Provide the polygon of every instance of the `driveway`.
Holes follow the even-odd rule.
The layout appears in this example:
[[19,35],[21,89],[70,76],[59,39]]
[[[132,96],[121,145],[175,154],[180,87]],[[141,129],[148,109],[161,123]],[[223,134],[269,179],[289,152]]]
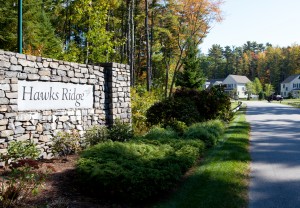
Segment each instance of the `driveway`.
[[300,109],[295,108],[280,104],[275,101],[271,103],[263,102],[247,102],[247,120],[251,125],[250,149],[252,160],[251,164],[249,200],[249,208],[295,208],[300,207]]

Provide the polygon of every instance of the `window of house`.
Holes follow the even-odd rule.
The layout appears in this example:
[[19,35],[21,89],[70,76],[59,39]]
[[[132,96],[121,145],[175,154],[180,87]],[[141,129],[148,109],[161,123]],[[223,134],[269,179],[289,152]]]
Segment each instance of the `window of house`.
[[245,87],[242,87],[242,90],[245,91]]
[[284,96],[286,96],[286,92],[284,92]]
[[283,84],[283,88],[285,88],[285,84]]
[[288,91],[288,87],[286,87],[286,91]]
[[297,87],[296,86],[296,84],[293,84],[293,88]]

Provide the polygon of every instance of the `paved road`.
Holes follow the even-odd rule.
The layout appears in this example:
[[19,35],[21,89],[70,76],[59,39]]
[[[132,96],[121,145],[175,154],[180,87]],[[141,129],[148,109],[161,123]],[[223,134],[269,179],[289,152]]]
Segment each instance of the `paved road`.
[[263,102],[247,102],[247,119],[251,125],[251,130],[250,149],[252,160],[251,166],[249,199],[250,199],[249,208],[300,208],[300,109],[293,108],[288,106],[279,104],[276,101],[271,103]]

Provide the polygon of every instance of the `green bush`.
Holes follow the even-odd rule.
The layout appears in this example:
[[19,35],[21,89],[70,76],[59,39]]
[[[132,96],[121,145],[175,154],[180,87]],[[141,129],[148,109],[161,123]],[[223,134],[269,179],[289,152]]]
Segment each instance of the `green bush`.
[[[79,160],[76,168],[79,176],[80,187],[83,191],[96,194],[103,197],[111,196],[114,199],[121,200],[140,201],[157,195],[172,189],[180,180],[185,171],[194,164],[200,154],[198,147],[202,148],[204,143],[182,141],[181,146],[178,142],[175,146],[175,142],[171,145],[166,142],[155,142],[161,140],[146,140],[150,143],[145,143],[141,140],[133,141],[124,143],[118,142],[110,142],[100,143],[84,151]],[[173,144],[176,148],[172,146]]]
[[175,120],[174,120],[172,121],[171,121],[166,124],[168,129],[168,127],[169,127],[175,131],[180,136],[182,136],[187,128],[187,126],[184,122]]
[[121,142],[128,141],[133,138],[134,135],[133,132],[131,125],[128,123],[123,123],[119,120],[116,120],[115,122],[109,129],[107,138],[110,140],[115,141],[119,141]]
[[223,135],[225,128],[222,122],[217,120],[215,121],[211,121],[199,123],[196,123],[190,126],[186,131],[183,136],[188,139],[198,139],[202,140],[205,144],[207,148],[209,148],[215,145],[222,135]]
[[156,125],[160,124],[165,127],[167,126],[174,121],[180,121],[185,123],[189,125],[199,120],[200,116],[197,109],[195,104],[192,100],[188,98],[176,99],[172,97],[173,98],[164,99],[166,100],[154,104],[154,105],[149,108],[146,114],[147,118],[147,122],[151,125]]
[[92,146],[97,144],[101,142],[107,141],[108,137],[108,130],[106,126],[93,126],[93,127],[86,131],[85,137],[86,143],[87,141],[88,146]]
[[59,132],[53,139],[52,151],[54,155],[63,156],[67,157],[65,156],[72,154],[77,153],[82,149],[81,146],[80,141],[81,143],[80,137],[77,131],[73,131],[72,133],[64,132]]
[[131,88],[131,98],[132,118],[132,124],[133,130],[135,135],[142,135],[146,133],[149,129],[146,122],[147,118],[146,117],[146,113],[149,108],[156,102],[160,99],[161,95],[160,96],[161,93],[157,90],[151,90],[150,92],[140,86],[138,86],[134,88]]
[[8,164],[8,160],[15,162],[19,160],[26,159],[37,159],[40,154],[40,151],[39,151],[34,143],[28,140],[29,141],[13,141],[9,143],[6,155],[1,155],[1,160]]
[[147,122],[151,125],[155,125],[160,124],[164,127],[169,126],[175,127],[175,130],[178,125],[171,125],[178,121],[183,122],[188,125],[199,122],[216,119],[220,119],[225,121],[229,121],[233,118],[233,114],[231,110],[231,105],[230,100],[228,96],[224,91],[223,87],[212,87],[211,89],[202,91],[187,89],[183,88],[176,91],[173,96],[155,104],[149,108],[146,114]]
[[167,129],[160,127],[155,127],[151,128],[149,132],[144,136],[147,139],[159,139],[170,138],[174,138],[172,139],[178,138],[178,136],[176,132],[172,129],[168,128]]

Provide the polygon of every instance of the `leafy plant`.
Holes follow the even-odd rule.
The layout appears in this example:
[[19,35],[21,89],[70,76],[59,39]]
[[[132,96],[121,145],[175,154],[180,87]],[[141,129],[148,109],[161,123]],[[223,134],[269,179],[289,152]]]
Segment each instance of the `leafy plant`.
[[145,133],[150,129],[148,128],[146,120],[147,120],[146,115],[147,110],[156,102],[158,101],[160,97],[160,93],[155,90],[151,90],[150,93],[139,86],[135,88],[131,88],[131,98],[132,118],[132,126],[133,130],[136,135],[141,135]]
[[[200,91],[191,89],[179,89],[175,92],[173,97],[164,100],[158,103],[156,103],[148,109],[146,116],[147,116],[147,121],[150,125],[154,125],[161,124],[163,127],[170,126],[176,122],[183,122],[188,125],[199,122],[215,119],[220,119],[225,121],[229,121],[233,118],[233,114],[230,108],[231,105],[229,97],[225,93],[223,87],[212,87],[211,89],[207,90]],[[175,127],[179,127],[176,124]]]
[[92,146],[97,144],[101,142],[107,141],[108,135],[108,130],[106,126],[93,126],[93,127],[86,131],[85,138],[85,139],[89,146]]
[[19,203],[27,199],[30,195],[35,195],[39,192],[39,188],[41,187],[47,176],[47,172],[45,173],[34,171],[34,170],[39,168],[38,164],[36,160],[28,159],[21,159],[12,163],[10,167],[11,171],[5,176],[1,178],[0,197],[1,207],[15,207]]
[[191,167],[202,153],[204,146],[201,141],[190,141],[169,139],[161,140],[134,140],[125,143],[117,142],[108,142],[100,143],[90,148],[83,151],[77,165],[77,169],[79,176],[80,187],[83,191],[95,194],[104,197],[108,196],[120,200],[140,201],[170,190],[177,184],[186,170]]
[[115,141],[120,141],[122,142],[127,141],[133,138],[133,131],[131,125],[128,123],[123,123],[119,120],[116,120],[114,124],[109,128],[108,137],[106,137],[110,140]]
[[7,154],[4,155],[3,153],[1,156],[1,160],[4,161],[6,166],[7,166],[9,161],[14,162],[15,162],[22,159],[37,159],[40,154],[40,152],[34,143],[28,140],[29,141],[13,141],[9,143],[7,151]]
[[54,155],[65,156],[79,152],[82,149],[80,143],[80,136],[77,131],[73,131],[72,133],[64,132],[59,132],[53,139],[52,151]]

